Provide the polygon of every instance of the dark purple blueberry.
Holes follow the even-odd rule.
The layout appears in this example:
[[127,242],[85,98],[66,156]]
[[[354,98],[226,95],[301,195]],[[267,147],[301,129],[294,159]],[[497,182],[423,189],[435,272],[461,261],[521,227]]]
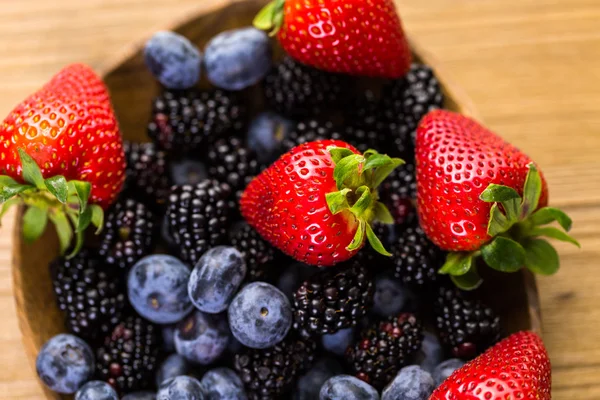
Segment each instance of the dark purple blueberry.
[[267,283],[261,282],[254,282],[245,286],[232,301],[228,311],[229,323],[233,335],[245,346],[258,349],[264,349],[275,345],[285,338],[292,324],[292,308],[289,300],[279,289]]
[[173,183],[178,186],[189,185],[195,185],[208,178],[208,170],[204,163],[193,159],[185,158],[178,161],[173,161],[170,166],[170,172]]
[[178,354],[171,354],[162,362],[157,371],[156,376],[156,383],[159,387],[161,383],[168,379],[174,378],[178,376],[185,375],[189,372],[190,366],[187,360],[182,356]]
[[156,393],[148,391],[142,391],[138,392],[134,392],[126,395],[120,400],[155,400],[156,398]]
[[175,344],[177,352],[191,362],[203,365],[210,364],[219,358],[226,349],[228,345],[230,337],[230,333],[227,324],[226,316],[223,314],[209,314],[196,310],[186,318],[178,323],[175,335]]
[[298,379],[295,390],[292,396],[292,400],[312,400],[318,398],[320,389],[325,382],[333,376],[341,374],[344,371],[342,365],[336,360],[332,358],[324,358],[317,361],[309,371]]
[[318,271],[318,267],[312,266],[302,263],[295,263],[284,269],[279,278],[276,286],[292,301],[296,291],[302,284],[306,280],[316,272]]
[[166,325],[162,327],[163,349],[166,353],[171,353],[175,352],[175,344],[174,340],[175,336],[176,325]]
[[375,290],[372,311],[379,316],[386,317],[397,315],[401,312],[406,310],[408,306],[415,296],[410,290],[397,279],[387,273],[382,273],[375,278]]
[[430,373],[415,365],[402,368],[396,376],[383,390],[381,400],[427,400],[435,388],[433,379]]
[[273,163],[281,154],[280,150],[282,141],[287,137],[289,133],[294,127],[294,123],[282,116],[273,112],[268,111],[260,114],[253,119],[249,127],[247,137],[247,144],[250,149],[254,151],[257,156],[259,163],[266,165]]
[[429,332],[424,332],[424,335],[421,350],[417,353],[415,361],[422,368],[432,374],[434,369],[444,358],[444,351],[436,335]]
[[455,371],[463,366],[465,363],[464,361],[456,358],[452,358],[454,359],[449,359],[442,362],[434,368],[432,375],[436,387],[440,385]]
[[355,332],[355,328],[351,326],[350,328],[342,329],[332,334],[326,334],[321,337],[322,346],[326,350],[336,355],[341,356],[345,354],[346,350],[351,344],[354,338]]
[[66,334],[59,334],[48,340],[43,346],[38,354],[36,361],[36,370],[38,375],[44,384],[53,391],[65,394],[70,394],[74,393],[86,382],[90,379],[94,371],[94,356],[90,347],[82,340],[74,335]]
[[192,310],[193,306],[188,296],[187,285],[190,274],[189,268],[178,259],[168,255],[151,255],[143,258],[134,265],[129,273],[128,280],[128,296],[132,305],[141,316],[155,323],[162,324],[170,324],[179,321]]
[[207,399],[200,383],[197,379],[187,376],[181,376],[165,381],[159,388],[156,399],[157,400],[205,400]]
[[237,249],[227,246],[218,246],[207,251],[200,259],[195,266],[191,274],[188,284],[188,293],[191,300],[195,307],[204,312],[211,313],[219,313],[226,310],[244,279],[246,272],[246,265],[243,256]]
[[113,387],[107,383],[102,381],[91,381],[82,386],[76,393],[74,399],[77,400],[119,400],[119,397]]
[[238,375],[232,370],[228,368],[217,368],[206,372],[200,382],[203,388],[205,394],[206,400],[246,400],[247,398],[244,388],[243,383]]
[[322,400],[379,400],[379,395],[376,389],[365,382],[355,377],[348,375],[337,375],[327,380],[320,389],[319,399]]

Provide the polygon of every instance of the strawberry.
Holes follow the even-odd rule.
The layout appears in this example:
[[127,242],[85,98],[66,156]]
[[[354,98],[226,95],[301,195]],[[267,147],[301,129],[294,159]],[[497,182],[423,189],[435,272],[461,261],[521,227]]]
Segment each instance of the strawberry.
[[518,332],[503,340],[478,357],[457,370],[434,391],[429,400],[499,400],[512,399],[551,400],[551,367],[547,352],[540,337],[532,332]]
[[[521,151],[475,121],[464,116],[444,110],[435,110],[426,115],[418,125],[416,142],[417,207],[421,225],[428,236],[438,247],[451,252],[440,272],[450,274],[457,285],[465,289],[476,287],[481,281],[476,270],[474,259],[480,255],[490,267],[503,272],[514,272],[524,266],[536,273],[549,274],[555,273],[559,265],[557,253],[547,241],[538,237],[544,236],[579,244],[563,231],[571,229],[572,221],[565,213],[555,208],[547,207],[548,191],[546,182],[535,163]],[[556,220],[564,230],[543,226]]]
[[393,219],[386,207],[378,201],[377,187],[394,168],[403,162],[399,159],[393,159],[369,149],[362,156],[354,147],[342,141],[334,140],[322,140],[303,144],[292,149],[250,182],[240,199],[241,213],[262,236],[285,253],[299,261],[312,265],[329,266],[350,259],[363,245],[366,238],[375,250],[389,256],[369,225],[375,220],[393,224]]
[[257,15],[254,23],[257,28],[277,33],[279,41],[285,51],[299,62],[327,71],[356,75],[389,78],[400,78],[408,72],[412,60],[411,51],[393,0],[274,0]]
[[25,213],[23,232],[26,239],[30,241],[37,239],[43,231],[48,219],[55,223],[63,252],[70,245],[74,227],[78,240],[76,248],[80,246],[84,229],[91,223],[101,228],[104,210],[113,202],[120,191],[125,177],[124,173],[125,163],[120,133],[107,90],[100,79],[89,66],[74,64],[63,69],[42,88],[19,104],[6,118],[0,127],[0,141],[4,144],[0,154],[0,167],[4,175],[0,176],[0,200],[3,204],[3,212],[12,204],[23,203],[29,207]]

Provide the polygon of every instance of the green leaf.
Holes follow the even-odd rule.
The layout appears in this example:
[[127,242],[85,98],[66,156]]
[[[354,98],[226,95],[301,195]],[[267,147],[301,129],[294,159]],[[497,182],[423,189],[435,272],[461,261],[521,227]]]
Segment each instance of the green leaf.
[[387,251],[380,240],[374,232],[371,227],[370,224],[366,224],[366,232],[369,243],[374,250],[383,255],[389,257],[393,255]]
[[49,178],[45,180],[45,185],[49,192],[53,194],[58,200],[60,202],[64,204],[66,203],[68,194],[68,185],[67,181],[64,176],[59,176]]
[[256,28],[261,30],[270,31],[270,35],[272,36],[277,33],[283,23],[283,10],[284,0],[274,0],[261,9],[254,19],[253,24]]
[[23,200],[17,197],[16,198],[12,198],[2,203],[2,207],[0,211],[0,220],[12,206],[20,204]]
[[481,248],[481,253],[486,264],[492,268],[502,272],[516,272],[524,265],[525,257],[525,251],[521,245],[515,241],[505,237],[499,236],[492,241]]
[[330,212],[335,215],[344,210],[351,208],[348,202],[347,195],[352,190],[347,188],[346,188],[339,191],[326,194],[326,201],[328,205]]
[[0,203],[3,203],[14,197],[16,195],[26,190],[34,188],[35,186],[16,183],[14,184],[6,184],[4,185],[0,184]]
[[[336,182],[338,190],[341,190],[344,186],[351,187],[356,187],[353,183],[357,182],[359,178],[358,167],[364,160],[364,158],[362,155],[354,154],[340,160],[336,165],[334,171],[334,178]],[[349,182],[345,182],[350,178],[352,178]]]
[[97,228],[95,232],[97,234],[98,234],[102,231],[103,227],[104,217],[104,212],[102,208],[98,205],[94,204],[88,206],[92,213],[91,220],[92,225],[93,225]]
[[551,227],[535,227],[529,231],[528,236],[530,237],[543,236],[553,238],[562,241],[574,244],[578,247],[581,247],[578,241],[566,233],[562,231],[557,228]]
[[511,224],[520,221],[520,200],[516,199],[511,199],[501,203],[504,209],[506,216],[508,220]]
[[402,165],[405,164],[404,160],[397,158],[391,158],[392,162],[388,164],[381,166],[376,169],[375,174],[373,180],[373,187],[378,187],[389,175],[393,170]]
[[356,232],[354,237],[350,244],[346,247],[346,250],[351,251],[357,250],[358,249],[362,246],[367,225],[365,221],[360,219],[359,224],[359,225]]
[[524,186],[523,193],[523,198],[521,206],[521,218],[525,218],[533,213],[537,208],[541,194],[542,188],[542,184],[541,177],[534,163],[528,165],[529,169]]
[[355,153],[350,150],[351,149],[346,148],[331,146],[326,150],[328,150],[334,163],[337,165],[338,162],[342,159],[349,156],[355,155]]
[[393,163],[392,159],[388,155],[376,153],[369,156],[364,166],[363,171],[365,171],[381,167]]
[[551,275],[557,272],[559,268],[559,258],[558,254],[552,245],[544,239],[529,239],[523,244],[525,251],[525,266],[532,272],[543,275]]
[[84,238],[85,232],[87,228],[90,224],[92,216],[92,212],[91,207],[87,207],[84,212],[77,217],[73,218],[73,223],[76,227],[75,232],[75,245],[72,250],[68,257],[70,258],[76,255],[81,249],[84,243]]
[[12,178],[8,176],[4,175],[0,175],[0,186],[17,184],[19,183]]
[[91,190],[91,184],[87,182],[74,180],[68,182],[69,189],[69,193],[74,193],[79,197],[80,208],[79,212],[82,213],[85,211]]
[[61,212],[49,213],[50,220],[54,223],[56,231],[58,235],[60,246],[61,254],[64,254],[69,247],[73,236],[73,231],[71,226],[65,214]]
[[494,203],[490,211],[490,218],[488,224],[487,232],[491,237],[495,237],[499,234],[506,232],[514,223],[509,222],[505,215],[503,214],[498,205],[498,203]]
[[453,275],[450,276],[451,279],[457,287],[463,290],[472,290],[476,289],[481,285],[483,281],[477,272],[475,267],[472,267],[466,274],[457,276]]
[[47,224],[48,216],[47,208],[45,209],[34,207],[29,207],[25,212],[23,216],[23,236],[26,241],[32,243],[40,237],[44,231]]
[[506,186],[494,184],[491,184],[481,193],[480,198],[481,200],[487,202],[502,202],[515,199],[520,199],[521,197],[515,189]]
[[373,212],[374,212],[374,216],[373,220],[376,221],[386,224],[394,224],[394,219],[387,207],[381,202],[376,202]]
[[373,196],[368,186],[363,185],[356,190],[356,194],[359,198],[349,210],[359,219],[363,219],[365,212],[371,208],[373,201]]
[[442,267],[438,272],[441,274],[448,274],[454,276],[459,276],[467,274],[470,271],[474,264],[474,258],[472,253],[462,252],[452,252],[447,255],[446,261]]
[[44,179],[42,175],[41,171],[39,167],[33,158],[26,153],[23,149],[18,149],[19,154],[22,166],[22,174],[23,180],[34,185],[41,190],[45,189]]
[[531,220],[534,225],[544,225],[552,222],[557,221],[562,228],[566,231],[569,232],[572,226],[572,221],[570,217],[565,213],[561,210],[556,208],[550,207],[545,207],[538,210],[531,216]]

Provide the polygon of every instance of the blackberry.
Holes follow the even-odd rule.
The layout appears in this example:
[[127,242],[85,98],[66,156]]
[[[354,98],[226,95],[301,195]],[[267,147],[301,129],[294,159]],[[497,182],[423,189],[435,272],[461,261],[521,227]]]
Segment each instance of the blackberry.
[[241,140],[235,137],[220,140],[208,151],[207,161],[209,168],[208,170],[210,177],[219,181],[228,183],[238,199],[253,177],[257,175],[261,169],[254,152],[244,146]]
[[348,87],[348,80],[346,76],[323,71],[302,64],[287,56],[265,77],[264,88],[265,96],[270,107],[277,112],[289,118],[302,118],[317,114],[340,105],[344,97],[344,89]]
[[417,195],[417,187],[415,166],[411,161],[394,169],[382,183],[379,189],[381,197],[388,206],[391,206],[400,199],[416,199]]
[[429,240],[423,230],[415,223],[405,227],[399,232],[396,240],[391,247],[392,258],[395,269],[395,276],[401,280],[406,284],[411,285],[423,286],[435,282],[438,278],[438,270],[443,265],[444,259],[444,253]]
[[446,349],[456,357],[464,359],[472,359],[500,340],[502,333],[499,318],[492,309],[479,300],[471,298],[469,294],[450,286],[440,288],[434,304],[434,311],[437,329],[440,340]]
[[207,145],[228,134],[234,132],[241,131],[244,125],[245,110],[237,96],[233,93],[220,90],[216,90],[209,92],[194,90],[177,91],[173,90],[166,90],[153,101],[152,119],[148,125],[148,134],[158,147],[169,152],[180,154],[194,154],[204,149]]
[[231,194],[231,190],[228,184],[212,180],[205,180],[195,185],[173,186],[168,202],[167,216],[168,230],[181,259],[191,265],[195,265],[204,252],[210,248],[225,243],[230,222],[231,206],[228,200]]
[[269,281],[272,275],[274,265],[277,255],[277,251],[271,244],[264,240],[256,230],[248,224],[244,222],[240,222],[234,226],[230,233],[230,239],[231,245],[241,252],[245,260],[247,270],[245,280],[246,282],[263,281]]
[[92,343],[106,335],[120,320],[127,305],[124,285],[114,269],[102,265],[87,249],[83,249],[77,255],[70,259],[58,258],[50,263],[50,270],[53,288],[59,308],[64,312],[67,329],[76,335]]
[[132,199],[124,198],[115,203],[105,217],[105,225],[100,238],[99,254],[109,266],[117,266],[126,271],[141,258],[151,253],[153,248],[156,230],[155,218],[152,212],[142,203]]
[[105,381],[115,388],[120,395],[153,387],[160,349],[162,344],[160,332],[160,328],[137,316],[131,316],[115,327],[111,333],[105,337],[104,343],[96,349],[96,372],[98,379]]
[[305,121],[301,122],[300,121],[281,143],[281,153],[284,153],[301,144],[313,141],[327,139],[342,139],[342,135],[334,129],[333,123],[329,122],[324,122],[313,119]]
[[373,128],[378,122],[382,120],[384,116],[381,107],[381,102],[379,93],[376,93],[372,90],[366,90],[353,98],[351,105],[344,110],[344,121],[350,125],[363,128]]
[[125,190],[127,194],[132,196],[147,204],[151,208],[164,206],[171,186],[168,161],[165,151],[157,150],[154,143],[133,143],[126,141],[124,143],[124,149],[127,161]]
[[380,390],[392,380],[401,368],[411,362],[412,358],[419,350],[423,339],[423,335],[421,323],[413,314],[404,313],[397,316],[389,317],[374,324],[363,331],[358,341],[346,350],[346,358],[352,370],[358,378],[368,383],[377,389]]
[[234,366],[246,388],[246,393],[249,400],[266,400],[277,399],[293,389],[298,378],[311,367],[314,360],[316,348],[315,342],[302,340],[289,335],[286,339],[272,347],[264,349],[255,349],[245,348],[234,357]]
[[373,284],[367,268],[355,262],[351,262],[338,267],[325,269],[314,274],[297,289],[294,295],[294,327],[304,336],[332,333],[342,329],[354,326],[361,320],[371,306],[374,292]]

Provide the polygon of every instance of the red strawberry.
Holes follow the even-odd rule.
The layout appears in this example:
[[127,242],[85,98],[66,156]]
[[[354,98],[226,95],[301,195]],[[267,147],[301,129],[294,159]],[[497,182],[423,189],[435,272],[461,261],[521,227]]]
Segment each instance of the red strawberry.
[[394,0],[274,0],[261,11],[255,20],[255,24],[258,28],[278,33],[279,41],[286,52],[300,62],[327,71],[367,76],[390,78],[400,78],[408,72],[412,58],[410,49],[394,4]]
[[455,372],[434,391],[429,400],[499,400],[512,399],[551,400],[551,367],[547,352],[540,337],[532,332],[518,332],[500,342]]
[[[120,191],[124,180],[125,162],[119,130],[106,87],[90,67],[80,64],[74,64],[65,68],[52,78],[45,86],[18,105],[8,116],[0,127],[0,140],[4,145],[0,155],[0,167],[5,175],[0,178],[0,200],[6,204],[22,202],[30,206],[24,217],[24,234],[27,239],[33,240],[41,234],[48,217],[57,225],[63,250],[69,245],[72,231],[68,220],[72,222],[79,234],[90,222],[101,226],[102,211],[112,203]],[[88,198],[91,205],[87,206]]]
[[336,140],[324,140],[303,144],[291,150],[253,180],[243,194],[240,202],[242,215],[261,235],[285,253],[298,260],[313,265],[330,266],[349,259],[362,247],[366,238],[375,249],[383,254],[388,254],[371,229],[370,223],[377,220],[392,224],[393,218],[383,204],[378,201],[377,187],[394,168],[403,162],[399,159],[393,159],[370,150],[361,155],[355,148],[344,142]]
[[418,195],[418,212],[422,227],[432,241],[442,249],[457,253],[451,253],[446,264],[440,271],[454,276],[455,281],[466,288],[480,283],[472,258],[481,255],[489,266],[504,272],[513,272],[525,266],[535,272],[549,274],[558,270],[558,256],[549,243],[536,237],[547,236],[577,244],[575,240],[557,228],[540,226],[557,220],[566,232],[571,228],[571,220],[562,211],[546,206],[548,197],[547,185],[542,175],[530,158],[515,147],[473,120],[458,114],[442,110],[435,110],[426,115],[420,123],[417,131],[416,148]]

